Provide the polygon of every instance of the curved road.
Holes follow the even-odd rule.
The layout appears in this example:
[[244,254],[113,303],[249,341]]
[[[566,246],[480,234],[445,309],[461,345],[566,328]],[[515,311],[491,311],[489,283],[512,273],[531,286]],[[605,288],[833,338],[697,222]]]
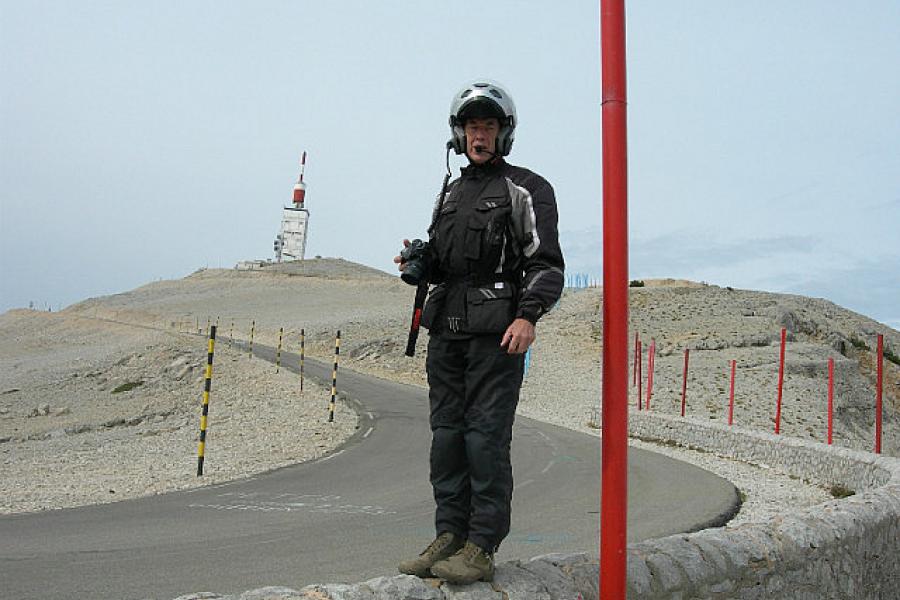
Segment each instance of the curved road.
[[[347,444],[325,458],[230,483],[116,503],[40,513],[0,517],[0,599],[172,598],[198,590],[235,593],[272,584],[299,588],[310,583],[353,582],[396,572],[396,562],[420,550],[433,537],[432,506],[427,470],[429,435],[426,391],[342,370],[338,374],[339,389],[360,413],[360,428]],[[497,556],[499,561],[561,551],[598,551],[599,438],[518,416],[514,430],[513,455],[515,485],[512,530]],[[725,521],[739,503],[734,485],[701,469],[653,453],[629,449],[629,541],[692,530]],[[330,383],[331,366],[307,358],[307,374]],[[210,437],[206,469],[215,468],[215,437]],[[255,349],[262,358],[273,360],[273,349],[257,345]],[[286,352],[284,364],[297,365],[297,357]],[[211,419],[215,419],[215,390],[213,386]]]

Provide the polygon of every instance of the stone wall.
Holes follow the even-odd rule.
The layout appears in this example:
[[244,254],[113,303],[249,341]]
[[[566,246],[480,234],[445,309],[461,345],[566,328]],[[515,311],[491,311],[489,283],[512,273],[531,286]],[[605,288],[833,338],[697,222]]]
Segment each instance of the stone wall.
[[[835,598],[876,599],[896,597],[900,571],[900,460],[718,424],[699,424],[681,418],[639,414],[630,416],[632,436],[669,441],[754,463],[772,466],[797,477],[826,484],[836,484],[855,492],[854,496],[795,511],[786,506],[784,515],[765,523],[750,524],[728,529],[719,528],[629,545],[629,597],[653,599],[672,598]],[[579,569],[596,569],[595,565],[584,564]]]
[[[801,599],[852,598],[856,600],[896,598],[900,577],[900,461],[896,459],[724,425],[693,422],[686,419],[649,413],[630,414],[630,435],[643,439],[663,441],[777,468],[795,477],[853,490],[854,496],[795,511],[786,506],[784,515],[765,523],[752,523],[732,528],[717,528],[628,545],[628,597],[636,599]],[[597,600],[599,566],[594,556],[584,554],[550,555],[498,564],[495,582],[457,587],[407,576],[382,577],[355,585],[313,585],[298,591],[282,588],[263,588],[237,596],[189,595],[177,600],[212,598],[239,600]]]

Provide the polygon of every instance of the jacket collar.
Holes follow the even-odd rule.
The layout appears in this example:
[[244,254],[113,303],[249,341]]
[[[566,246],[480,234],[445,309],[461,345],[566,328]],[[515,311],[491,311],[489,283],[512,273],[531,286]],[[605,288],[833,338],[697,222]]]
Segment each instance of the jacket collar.
[[480,164],[471,163],[467,166],[461,169],[461,173],[462,177],[470,177],[476,179],[500,173],[507,164],[502,157],[496,157],[490,161]]

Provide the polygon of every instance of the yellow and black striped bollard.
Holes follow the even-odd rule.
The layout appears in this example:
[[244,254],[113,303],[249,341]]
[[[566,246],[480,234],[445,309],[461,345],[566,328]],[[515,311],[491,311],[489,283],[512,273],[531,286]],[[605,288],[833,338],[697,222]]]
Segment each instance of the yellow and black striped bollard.
[[283,327],[279,329],[279,338],[277,350],[276,355],[276,375],[280,370],[280,363],[282,347],[283,333]]
[[252,320],[251,327],[249,339],[249,352],[248,357],[252,359],[253,351],[253,343],[255,327],[255,320]]
[[340,344],[340,330],[338,330],[336,335],[335,346],[335,354],[333,371],[332,384],[331,397],[329,409],[329,422],[333,422],[334,418],[334,414],[336,397],[336,379],[338,367],[338,363]]
[[300,351],[300,363],[299,367],[300,379],[300,390],[301,394],[303,393],[304,379],[304,367],[305,345],[305,330],[301,328]]
[[203,466],[205,454],[205,448],[208,414],[209,398],[211,387],[212,373],[216,327],[212,326],[208,342],[208,353],[203,396],[202,412],[200,426],[200,439],[198,449],[198,459],[197,476],[203,476]]

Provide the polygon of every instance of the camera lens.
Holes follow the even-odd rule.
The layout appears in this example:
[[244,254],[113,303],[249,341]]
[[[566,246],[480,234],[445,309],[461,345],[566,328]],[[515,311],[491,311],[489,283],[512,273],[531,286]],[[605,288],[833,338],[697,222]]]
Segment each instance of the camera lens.
[[401,274],[401,279],[406,283],[410,285],[418,285],[423,278],[424,270],[421,260],[411,260],[407,262],[405,270]]

